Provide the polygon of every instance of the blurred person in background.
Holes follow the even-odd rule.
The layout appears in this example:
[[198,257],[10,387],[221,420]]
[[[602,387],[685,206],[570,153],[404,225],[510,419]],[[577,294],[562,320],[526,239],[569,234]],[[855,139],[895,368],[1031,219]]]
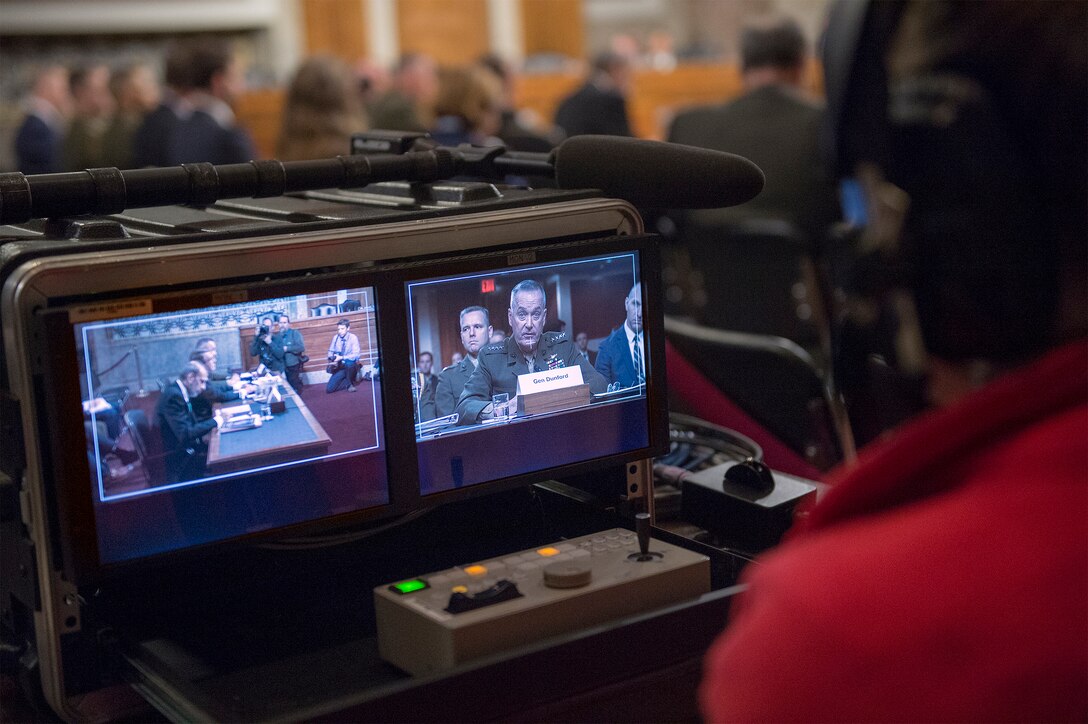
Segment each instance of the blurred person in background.
[[326,158],[350,153],[350,138],[352,134],[364,131],[368,126],[357,78],[349,67],[341,60],[329,55],[318,55],[308,59],[299,67],[289,85],[284,106],[282,125],[276,152],[277,158],[284,161]]
[[743,94],[723,105],[694,108],[678,114],[670,128],[667,141],[738,154],[753,161],[763,170],[766,180],[763,191],[752,201],[734,208],[693,212],[684,215],[697,225],[720,224],[752,217],[785,219],[801,230],[809,241],[816,244],[824,235],[829,225],[839,218],[836,190],[822,160],[819,135],[825,108],[803,92],[808,54],[806,40],[798,23],[789,17],[767,16],[749,21],[741,30],[739,44],[741,57]]
[[461,68],[445,69],[440,73],[439,91],[434,105],[435,119],[430,131],[431,136],[442,145],[453,146],[463,143],[489,146],[502,144],[495,135],[501,126],[502,92],[500,81],[492,72],[480,66],[470,66]]
[[393,70],[392,77],[392,88],[376,99],[369,109],[372,128],[385,130],[426,132],[430,128],[434,114],[434,104],[439,91],[439,83],[437,67],[433,59],[426,55],[418,53],[407,53],[400,58]]
[[258,157],[247,131],[237,125],[232,105],[246,88],[242,68],[228,41],[219,37],[203,36],[176,41],[167,54],[165,78],[168,89],[161,106],[147,116],[135,135],[133,147],[133,165],[138,167],[179,165],[183,163],[208,162],[215,164],[242,163]]
[[157,77],[151,67],[142,63],[135,63],[115,71],[110,81],[110,89],[116,102],[116,110],[105,134],[103,146],[107,155],[105,165],[120,168],[132,168],[132,146],[134,135],[146,116],[158,106],[162,93]]
[[59,65],[49,65],[36,73],[30,94],[24,103],[25,117],[15,134],[14,147],[19,171],[30,174],[59,172],[63,170],[63,141],[72,105],[68,69]]
[[389,71],[382,65],[365,57],[361,57],[353,64],[353,71],[356,77],[361,98],[369,118],[373,105],[389,91],[392,81]]
[[598,134],[624,136],[632,136],[626,106],[626,99],[630,91],[633,71],[631,58],[625,54],[607,52],[595,57],[589,75],[584,85],[561,102],[555,115],[555,123],[568,137],[585,134]]
[[115,102],[110,90],[111,70],[103,63],[73,70],[70,76],[70,90],[73,102],[73,114],[64,143],[65,170],[73,171],[108,166],[109,153],[106,147],[106,136],[115,107]]
[[543,130],[539,118],[533,118],[531,113],[516,110],[514,98],[516,79],[516,74],[512,65],[497,55],[489,54],[480,58],[476,63],[491,72],[500,80],[502,92],[500,125],[496,135],[508,149],[516,151],[535,152],[549,152],[561,139],[561,134],[550,134]]

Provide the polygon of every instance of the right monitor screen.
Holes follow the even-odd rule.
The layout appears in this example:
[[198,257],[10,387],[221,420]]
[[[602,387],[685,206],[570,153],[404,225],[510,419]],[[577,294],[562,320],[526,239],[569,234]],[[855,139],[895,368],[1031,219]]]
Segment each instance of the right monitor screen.
[[650,444],[647,345],[643,328],[639,257],[637,251],[418,280],[407,283],[407,301],[413,362],[410,382],[415,416],[421,494],[426,495],[611,457],[647,448]]

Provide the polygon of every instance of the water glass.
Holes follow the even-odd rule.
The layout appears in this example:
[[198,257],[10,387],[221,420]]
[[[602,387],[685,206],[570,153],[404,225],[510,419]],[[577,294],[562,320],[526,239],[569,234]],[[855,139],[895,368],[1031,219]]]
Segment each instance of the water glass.
[[509,417],[509,393],[497,393],[492,395],[493,417],[504,419]]

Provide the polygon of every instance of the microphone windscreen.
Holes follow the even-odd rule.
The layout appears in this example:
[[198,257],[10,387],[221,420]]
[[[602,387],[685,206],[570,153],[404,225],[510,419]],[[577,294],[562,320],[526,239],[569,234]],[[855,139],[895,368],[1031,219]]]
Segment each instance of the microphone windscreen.
[[604,135],[579,135],[566,140],[553,152],[556,183],[560,189],[594,188],[603,191],[605,195],[625,199],[637,206],[665,208],[718,208],[739,205],[757,196],[764,186],[764,175],[760,168],[746,158],[732,154],[678,144]]

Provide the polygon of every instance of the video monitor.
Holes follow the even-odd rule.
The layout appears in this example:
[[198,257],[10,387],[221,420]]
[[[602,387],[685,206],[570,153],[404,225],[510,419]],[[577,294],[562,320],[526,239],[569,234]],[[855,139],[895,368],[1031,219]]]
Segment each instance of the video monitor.
[[93,305],[69,311],[76,353],[69,368],[78,374],[99,563],[110,564],[380,506],[390,502],[383,426],[377,305],[371,286],[313,291],[209,306],[154,312],[151,302]]
[[643,327],[640,252],[623,251],[423,278],[406,282],[407,308],[413,366],[411,378],[421,496],[425,496],[594,461],[602,461],[649,448],[652,436],[648,390],[651,348]]

